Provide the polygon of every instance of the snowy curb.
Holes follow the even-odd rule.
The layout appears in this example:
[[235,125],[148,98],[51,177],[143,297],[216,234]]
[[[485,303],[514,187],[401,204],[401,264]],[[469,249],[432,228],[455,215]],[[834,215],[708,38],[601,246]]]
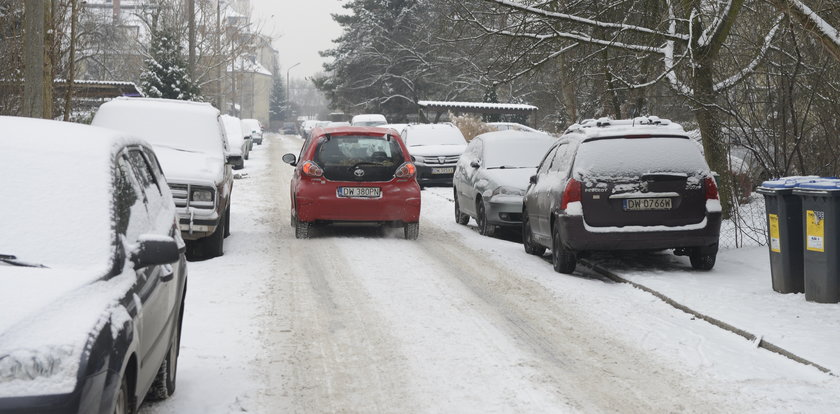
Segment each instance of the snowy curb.
[[783,356],[801,364],[812,366],[819,370],[832,376],[836,376],[831,370],[816,363],[801,357],[789,351],[771,343],[765,341],[760,337],[699,312],[679,303],[665,295],[655,290],[648,287],[624,278],[587,260],[580,260],[579,264],[598,274],[607,278],[617,283],[624,283],[651,294],[669,305],[694,317],[700,319],[720,328],[726,330],[742,337],[755,344],[755,346]]

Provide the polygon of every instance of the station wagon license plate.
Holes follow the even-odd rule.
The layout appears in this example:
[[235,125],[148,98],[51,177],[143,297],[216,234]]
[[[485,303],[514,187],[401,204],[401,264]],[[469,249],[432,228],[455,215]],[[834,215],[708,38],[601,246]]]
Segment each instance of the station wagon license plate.
[[381,189],[377,187],[337,187],[337,196],[347,198],[379,198],[381,195]]
[[634,211],[657,210],[672,210],[672,200],[669,198],[641,198],[639,199],[627,199],[623,201],[624,205],[623,207],[625,211]]
[[432,174],[453,174],[455,169],[454,167],[446,167],[444,168],[432,168],[431,171]]

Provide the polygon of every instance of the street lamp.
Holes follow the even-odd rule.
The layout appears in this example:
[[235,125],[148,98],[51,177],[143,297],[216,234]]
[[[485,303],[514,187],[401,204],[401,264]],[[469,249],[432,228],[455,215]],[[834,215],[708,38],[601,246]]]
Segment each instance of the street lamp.
[[298,62],[287,69],[287,82],[286,101],[288,106],[289,101],[290,87],[290,81],[289,72],[295,67],[301,64],[301,62]]

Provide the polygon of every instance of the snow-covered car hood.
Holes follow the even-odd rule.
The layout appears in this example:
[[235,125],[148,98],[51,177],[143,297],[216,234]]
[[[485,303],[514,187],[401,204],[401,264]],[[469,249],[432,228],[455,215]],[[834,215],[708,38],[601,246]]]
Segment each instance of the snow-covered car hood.
[[462,154],[466,148],[466,145],[423,145],[421,146],[413,146],[408,148],[410,155],[415,156],[450,156]]
[[99,280],[107,271],[104,266],[81,269],[51,269],[12,266],[0,263],[0,397],[69,393],[75,388],[80,362],[86,345],[91,335],[99,332],[114,315],[128,315],[119,302],[134,283],[133,271],[128,269],[120,275],[107,280]]
[[524,191],[528,187],[530,177],[536,173],[537,168],[506,168],[504,169],[487,169],[483,170],[483,178],[487,179],[493,185],[489,185],[488,187],[489,191],[498,186],[506,186],[520,189]]
[[163,146],[154,146],[155,152],[160,162],[164,174],[169,182],[205,184],[215,184],[223,181],[224,177],[224,171],[225,161],[219,156],[215,156],[200,152],[194,152],[185,150],[181,150]]

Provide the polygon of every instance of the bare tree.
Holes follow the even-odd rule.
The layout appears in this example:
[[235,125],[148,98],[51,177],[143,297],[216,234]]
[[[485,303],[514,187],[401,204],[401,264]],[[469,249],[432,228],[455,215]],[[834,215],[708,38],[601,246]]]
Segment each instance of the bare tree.
[[23,104],[21,110],[21,115],[30,117],[43,118],[52,118],[52,99],[53,79],[50,55],[51,36],[47,29],[52,26],[52,1],[26,0],[24,4],[24,83]]

